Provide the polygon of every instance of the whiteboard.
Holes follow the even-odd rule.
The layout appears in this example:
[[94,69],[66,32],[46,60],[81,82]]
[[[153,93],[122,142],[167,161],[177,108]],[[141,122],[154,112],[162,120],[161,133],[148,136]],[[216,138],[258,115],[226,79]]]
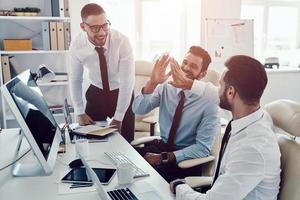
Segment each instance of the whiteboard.
[[212,59],[211,66],[219,71],[223,71],[224,66],[224,62],[230,57],[234,55],[243,55],[254,56],[254,39],[253,20],[237,19],[217,19],[209,18],[205,20],[205,42],[204,40],[206,50],[208,51]]

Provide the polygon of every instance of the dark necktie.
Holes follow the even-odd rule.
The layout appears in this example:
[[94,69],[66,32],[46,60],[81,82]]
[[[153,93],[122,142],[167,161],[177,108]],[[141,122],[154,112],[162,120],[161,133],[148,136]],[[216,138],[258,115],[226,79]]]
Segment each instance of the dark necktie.
[[95,49],[97,52],[99,57],[100,65],[101,78],[102,80],[103,91],[106,92],[110,91],[109,88],[108,73],[106,59],[104,55],[104,52],[103,47],[95,47]]
[[183,91],[181,91],[180,94],[180,100],[177,106],[173,119],[172,124],[170,130],[168,139],[167,144],[168,151],[173,151],[174,145],[174,141],[178,126],[179,126],[180,121],[184,104],[185,99],[185,95]]
[[229,140],[231,133],[231,125],[232,119],[228,124],[225,130],[225,131],[221,144],[220,152],[219,153],[219,157],[216,169],[214,176],[213,183],[211,184],[214,184],[219,175],[220,166],[222,159],[223,156]]

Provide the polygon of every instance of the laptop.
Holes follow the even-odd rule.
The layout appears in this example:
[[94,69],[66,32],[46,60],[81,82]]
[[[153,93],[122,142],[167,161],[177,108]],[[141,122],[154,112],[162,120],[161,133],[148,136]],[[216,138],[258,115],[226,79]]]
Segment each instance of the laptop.
[[157,192],[154,190],[150,184],[144,184],[141,182],[137,183],[140,187],[133,187],[127,188],[125,187],[123,188],[110,191],[106,191],[100,182],[96,174],[91,168],[86,161],[81,155],[79,152],[79,156],[86,169],[87,176],[91,179],[97,191],[99,197],[103,200],[155,200],[159,200],[161,199]]

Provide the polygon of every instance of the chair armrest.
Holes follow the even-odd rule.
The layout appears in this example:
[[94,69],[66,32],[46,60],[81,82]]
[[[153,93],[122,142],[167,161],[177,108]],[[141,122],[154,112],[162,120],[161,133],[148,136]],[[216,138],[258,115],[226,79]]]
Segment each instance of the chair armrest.
[[143,122],[152,124],[153,123],[154,124],[158,122],[157,116],[149,116],[142,119]]
[[185,160],[179,163],[178,164],[179,167],[185,169],[185,168],[189,168],[206,163],[213,161],[216,158],[213,156],[206,156],[208,157],[198,158],[187,160]]
[[139,138],[135,140],[134,139],[131,143],[132,146],[137,146],[143,144],[145,144],[151,142],[156,139],[160,140],[162,138],[159,136],[148,136],[150,137],[145,137]]
[[213,178],[210,176],[189,176],[191,177],[187,177],[184,179],[189,186],[193,188],[208,186],[212,184]]

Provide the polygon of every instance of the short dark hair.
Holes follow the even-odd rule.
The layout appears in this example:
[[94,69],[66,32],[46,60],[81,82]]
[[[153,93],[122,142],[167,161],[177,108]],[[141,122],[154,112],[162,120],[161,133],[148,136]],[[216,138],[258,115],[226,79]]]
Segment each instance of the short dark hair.
[[99,15],[106,12],[104,10],[100,5],[94,3],[90,3],[88,4],[87,4],[83,7],[81,11],[81,15],[82,21],[85,21],[86,20],[88,16],[93,15]]
[[191,46],[188,52],[194,55],[202,58],[203,59],[203,63],[201,72],[205,71],[207,70],[209,65],[211,62],[211,58],[207,51],[202,48],[199,46]]
[[226,86],[233,86],[237,91],[239,95],[243,102],[250,105],[259,102],[260,99],[267,84],[268,80],[266,72],[263,65],[257,60],[251,57],[243,55],[237,55],[233,56],[224,63],[228,70],[224,77],[224,81]]

